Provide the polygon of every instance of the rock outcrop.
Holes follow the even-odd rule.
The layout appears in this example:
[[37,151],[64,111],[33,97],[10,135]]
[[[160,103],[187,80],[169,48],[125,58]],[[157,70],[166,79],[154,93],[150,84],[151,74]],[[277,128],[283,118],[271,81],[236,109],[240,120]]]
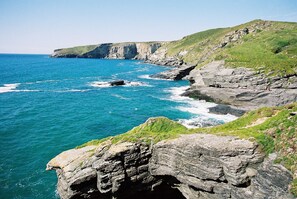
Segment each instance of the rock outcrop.
[[192,70],[187,78],[191,83],[191,87],[184,95],[201,99],[205,99],[211,101],[224,104],[229,104],[245,110],[250,110],[265,106],[278,106],[297,101],[297,74],[281,77],[275,76],[270,78],[260,71],[253,71],[246,68],[228,68],[224,66],[224,61],[214,61],[199,69]]
[[180,66],[168,71],[166,71],[156,74],[152,75],[149,77],[156,78],[165,79],[176,80],[180,80],[186,76],[189,75],[190,71],[191,71],[196,67],[194,66]]
[[75,58],[73,57],[80,58],[94,58],[117,59],[132,59],[147,60],[149,56],[153,54],[162,44],[162,42],[140,42],[136,43],[134,42],[131,42],[127,43],[110,43],[100,44],[98,45],[93,49],[84,53],[68,53],[67,49],[59,49],[55,50],[53,54],[51,55],[52,57],[63,58]]
[[113,145],[110,140],[102,143],[98,146],[88,146],[63,152],[48,163],[47,170],[56,170],[58,178],[58,192],[62,199],[85,198],[166,198],[180,199],[184,198],[193,199],[215,199],[234,198],[238,199],[251,198],[257,199],[272,198],[293,198],[288,192],[288,185],[292,180],[292,174],[281,165],[273,163],[273,154],[266,159],[256,143],[229,136],[224,137],[206,134],[183,135],[179,138],[159,142],[155,144],[123,142]]

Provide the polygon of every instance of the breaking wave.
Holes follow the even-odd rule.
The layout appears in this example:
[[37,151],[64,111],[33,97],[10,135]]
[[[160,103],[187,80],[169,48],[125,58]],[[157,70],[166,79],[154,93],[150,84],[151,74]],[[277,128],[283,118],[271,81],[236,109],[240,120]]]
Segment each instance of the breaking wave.
[[184,105],[174,107],[181,111],[190,113],[194,115],[196,115],[189,119],[182,119],[178,121],[188,128],[191,128],[207,126],[211,126],[216,125],[235,120],[237,117],[233,115],[229,114],[225,115],[220,115],[209,113],[209,108],[216,106],[217,104],[209,102],[207,102],[204,100],[198,100],[187,97],[181,95],[190,87],[188,86],[185,86],[181,87],[173,87],[167,90],[166,91],[171,94],[169,98],[169,100],[180,102]]

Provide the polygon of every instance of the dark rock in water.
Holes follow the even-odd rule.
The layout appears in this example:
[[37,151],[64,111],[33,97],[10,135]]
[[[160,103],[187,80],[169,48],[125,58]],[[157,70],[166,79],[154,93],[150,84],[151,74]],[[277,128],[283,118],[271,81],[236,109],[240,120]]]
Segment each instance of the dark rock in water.
[[208,101],[206,102],[214,102],[214,99],[208,96],[203,94],[198,90],[192,90],[190,89],[181,94],[181,96],[184,96],[189,97],[195,99]]
[[171,70],[162,72],[158,74],[153,75],[149,76],[153,78],[167,79],[176,80],[180,80],[186,76],[189,75],[190,71],[194,69],[196,67],[194,66],[182,66]]
[[218,114],[222,114],[224,115],[229,114],[234,115],[238,117],[242,116],[246,111],[244,110],[238,109],[234,107],[232,107],[228,105],[219,104],[214,107],[209,108],[209,112],[211,113]]
[[111,86],[118,86],[125,85],[125,84],[124,80],[117,80],[109,82]]

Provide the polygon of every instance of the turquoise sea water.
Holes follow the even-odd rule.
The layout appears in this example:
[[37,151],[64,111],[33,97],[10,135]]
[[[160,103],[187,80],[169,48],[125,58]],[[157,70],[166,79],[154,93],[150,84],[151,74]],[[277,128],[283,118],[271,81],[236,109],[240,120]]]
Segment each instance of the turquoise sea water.
[[[137,125],[146,121],[149,117],[162,116],[188,124],[192,123],[199,124],[207,123],[216,124],[235,119],[231,116],[219,116],[208,114],[206,108],[214,104],[192,100],[178,95],[188,86],[188,81],[166,81],[147,78],[149,74],[153,74],[169,69],[164,67],[147,64],[138,61],[122,60],[74,59],[53,59],[45,55],[9,55],[1,54],[0,59],[0,189],[0,198],[7,199],[28,198],[56,198],[56,177],[55,172],[45,171],[46,164],[52,158],[61,152],[74,147],[90,140],[100,138],[125,132]],[[121,79],[129,82],[127,86],[113,87],[108,87],[105,82]]]

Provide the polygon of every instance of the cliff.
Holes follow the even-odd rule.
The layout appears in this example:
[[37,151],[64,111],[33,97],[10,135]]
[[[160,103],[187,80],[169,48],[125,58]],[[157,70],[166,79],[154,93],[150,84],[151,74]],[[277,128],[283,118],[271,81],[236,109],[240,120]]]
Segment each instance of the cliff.
[[77,198],[195,198],[223,198],[293,198],[291,192],[296,194],[297,160],[296,142],[297,104],[292,104],[284,107],[264,108],[250,112],[234,122],[211,128],[200,128],[192,130],[187,129],[181,125],[165,118],[152,118],[141,125],[124,134],[100,140],[94,140],[76,148],[64,152],[51,160],[47,166],[48,170],[56,170],[58,178],[58,192],[62,199]]
[[162,42],[131,42],[127,43],[110,43],[95,45],[75,47],[72,48],[60,49],[55,50],[51,57],[63,58],[61,57],[68,58],[94,58],[117,59],[134,59],[147,60],[149,56],[155,52],[162,44]]
[[136,59],[145,60],[150,63],[176,67],[171,70],[151,76],[157,78],[177,80],[184,79],[188,79],[191,83],[191,89],[184,94],[191,97],[213,101],[224,105],[212,110],[213,112],[225,114],[229,113],[235,114],[265,106],[278,106],[297,101],[297,39],[297,23],[267,21],[259,20],[255,20],[250,22],[233,27],[213,29],[193,34],[176,41],[168,42],[119,43],[115,44],[105,44],[85,46],[55,50],[52,57],[72,57],[95,58],[122,59]]
[[[62,153],[50,161],[47,166],[47,170],[56,170],[58,178],[58,192],[62,199],[77,198],[190,198],[206,199],[241,198],[294,198],[292,194],[297,195],[297,131],[297,104],[285,105],[297,101],[297,23],[277,22],[257,20],[234,27],[214,29],[193,34],[173,42],[156,42],[103,44],[54,50],[53,57],[99,58],[116,59],[139,59],[156,64],[174,66],[174,69],[152,76],[159,78],[178,80],[188,79],[192,87],[182,95],[219,103],[219,105],[209,110],[215,113],[240,115],[250,110],[236,121],[211,128],[201,128],[190,130],[165,118],[154,118],[124,134],[100,140],[94,140],[74,149]],[[279,107],[257,109],[265,106],[283,106]]]

